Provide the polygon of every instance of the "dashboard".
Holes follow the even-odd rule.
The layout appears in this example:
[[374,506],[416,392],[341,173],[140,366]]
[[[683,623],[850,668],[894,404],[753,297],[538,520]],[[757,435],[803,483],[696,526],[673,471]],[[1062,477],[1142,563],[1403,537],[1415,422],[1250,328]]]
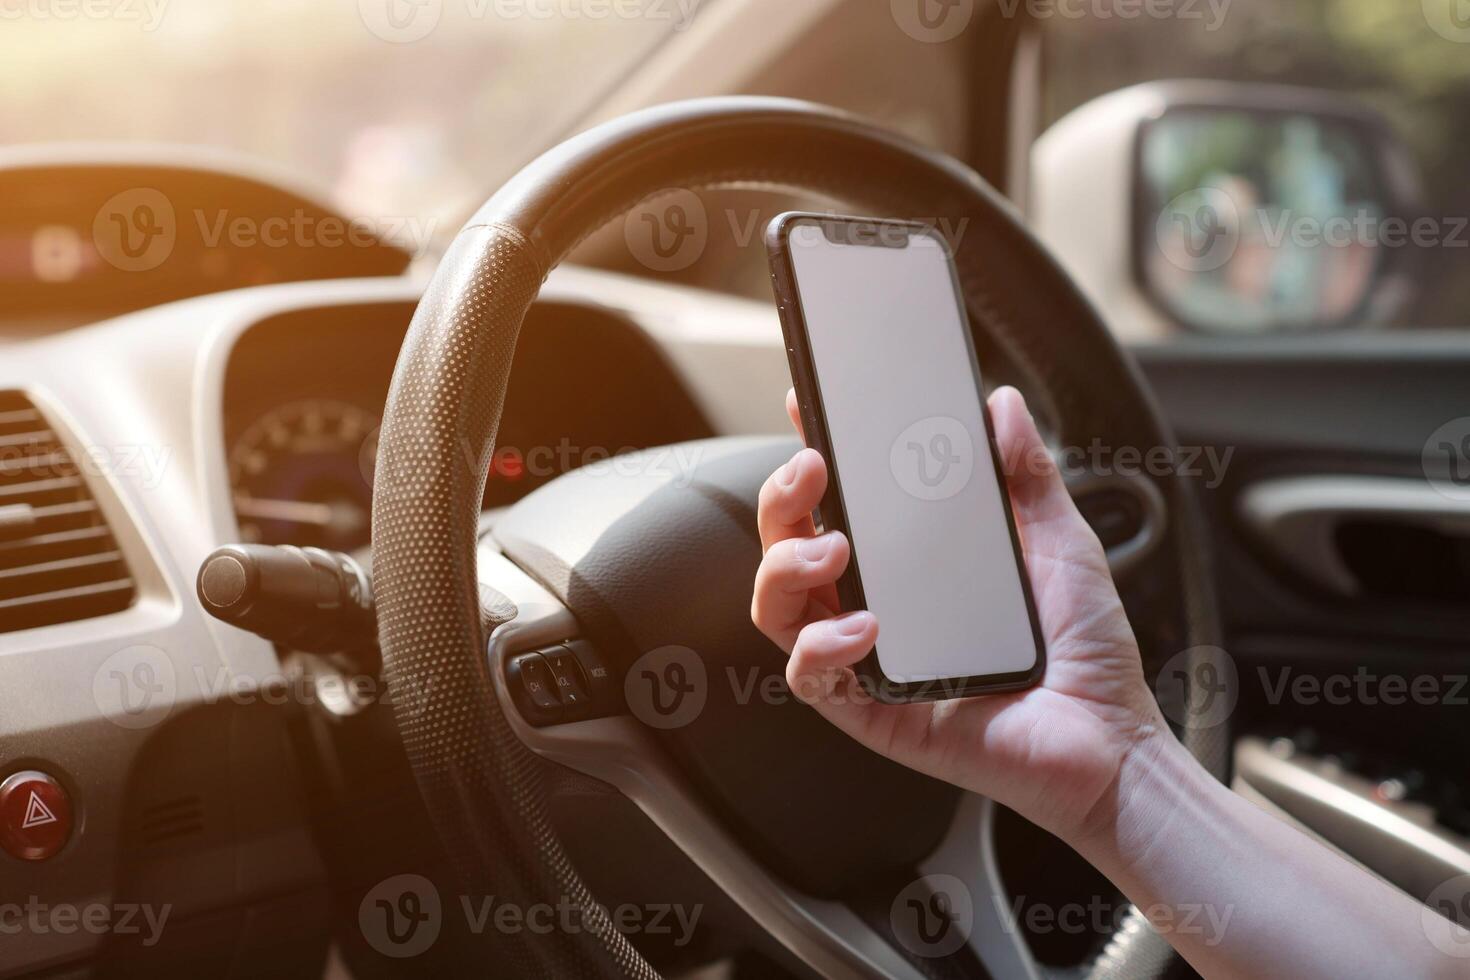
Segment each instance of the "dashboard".
[[[277,693],[298,678],[273,644],[206,617],[194,594],[200,562],[219,545],[243,540],[359,551],[367,547],[377,434],[401,346],[424,285],[405,252],[386,242],[334,250],[210,241],[219,214],[260,224],[281,216],[332,217],[308,196],[223,163],[130,148],[91,152],[1,148],[0,169],[0,440],[12,446],[0,473],[0,572],[7,576],[0,603],[0,778],[40,772],[72,818],[47,858],[21,860],[0,847],[0,912],[37,895],[52,903],[170,904],[169,940],[181,953],[206,949],[243,975],[282,975],[282,964],[311,967],[327,932],[329,866],[359,867],[376,840],[363,829],[400,826],[387,802],[415,799],[396,778],[316,772],[326,756],[299,749],[322,731],[362,733],[380,720],[327,717],[305,698],[282,705]],[[770,305],[568,264],[551,273],[523,328],[483,501],[487,511],[508,506],[563,474],[630,450],[720,435],[786,432],[781,396],[789,382],[778,323]],[[106,937],[79,931],[0,944],[0,974],[81,970],[131,954]],[[66,456],[54,474],[17,469],[16,444],[30,457]],[[364,786],[370,802],[341,805],[318,794],[342,785]],[[371,769],[384,755],[376,748],[327,754]],[[115,198],[138,189],[158,192],[173,212],[172,236],[157,199]],[[49,609],[43,625],[16,614],[16,600]],[[132,229],[128,252],[105,233]],[[159,949],[135,951],[157,966]]]
[[0,149],[0,332],[61,329],[202,294],[284,282],[397,275],[407,269],[412,255],[383,237],[370,221],[351,219],[310,197],[215,152],[188,148],[109,148],[95,157],[83,147],[42,147]]
[[[413,304],[379,303],[328,307],[295,311],[266,319],[243,333],[230,356],[223,391],[225,453],[234,509],[241,535],[247,543],[291,544],[351,552],[368,545],[371,490],[379,426],[399,348],[413,312]],[[534,307],[521,334],[501,429],[487,475],[485,509],[505,507],[563,473],[633,450],[712,436],[715,430],[661,351],[632,322],[610,311],[574,303],[542,303]]]
[[[292,662],[261,638],[208,619],[193,595],[200,562],[219,545],[244,539],[357,550],[367,545],[375,438],[400,348],[424,284],[410,275],[292,282],[206,294],[75,329],[0,337],[0,391],[23,393],[77,459],[97,527],[110,530],[108,557],[129,571],[135,590],[127,607],[9,631],[0,614],[0,775],[21,769],[45,773],[65,793],[76,819],[59,853],[45,861],[20,861],[0,852],[0,905],[35,894],[54,902],[172,902],[169,939],[185,948],[265,957],[239,975],[279,975],[282,963],[310,964],[326,932],[328,867],[361,867],[373,829],[419,818],[390,808],[412,799],[395,776],[303,773],[298,741],[316,731],[361,733],[382,720],[328,719],[267,693],[294,677]],[[788,383],[779,327],[770,307],[574,266],[552,273],[523,327],[484,499],[486,508],[504,507],[564,473],[631,449],[718,435],[782,431],[781,394]],[[0,976],[116,958],[103,937],[77,933],[0,947]],[[342,765],[378,766],[383,752],[375,748],[330,753]],[[361,786],[368,803],[316,799],[318,789]],[[316,834],[323,818],[334,834]]]

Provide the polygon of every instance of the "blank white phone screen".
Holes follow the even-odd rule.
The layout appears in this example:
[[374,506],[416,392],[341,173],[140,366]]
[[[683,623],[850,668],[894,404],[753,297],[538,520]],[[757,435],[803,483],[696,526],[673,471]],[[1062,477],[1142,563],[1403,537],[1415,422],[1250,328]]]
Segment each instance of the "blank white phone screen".
[[982,412],[982,390],[952,275],[952,262],[941,240],[926,233],[911,234],[907,247],[833,243],[816,224],[797,223],[790,229],[788,244],[852,544],[868,607],[878,618],[877,656],[884,675],[898,684],[1029,671],[1036,664],[1036,645]]

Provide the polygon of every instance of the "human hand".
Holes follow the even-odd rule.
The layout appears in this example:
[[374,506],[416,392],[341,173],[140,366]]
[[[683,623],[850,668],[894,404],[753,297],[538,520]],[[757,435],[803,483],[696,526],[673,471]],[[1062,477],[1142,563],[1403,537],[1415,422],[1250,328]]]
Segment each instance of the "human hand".
[[[759,529],[765,554],[756,577],[751,615],[757,627],[790,655],[786,678],[793,692],[853,738],[895,761],[999,801],[1065,839],[1074,839],[1115,816],[1126,765],[1146,757],[1159,743],[1172,740],[1143,675],[1138,648],[1097,537],[1073,503],[1018,391],[1003,387],[989,401],[996,438],[1048,654],[1042,685],[1022,692],[927,703],[892,705],[878,702],[859,685],[852,669],[874,646],[881,628],[872,612],[852,611],[839,615],[835,584],[850,561],[850,545],[840,531],[817,535],[811,517],[827,486],[826,462],[813,449],[804,449],[768,479],[759,496]],[[788,392],[787,411],[800,432],[795,396]]]

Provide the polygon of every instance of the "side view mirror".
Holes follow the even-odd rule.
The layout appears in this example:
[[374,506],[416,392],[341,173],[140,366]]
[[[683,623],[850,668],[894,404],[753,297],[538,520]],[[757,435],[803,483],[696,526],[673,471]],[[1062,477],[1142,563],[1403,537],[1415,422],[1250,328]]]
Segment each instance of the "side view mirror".
[[1353,99],[1326,92],[1290,87],[1200,81],[1151,83],[1113,93],[1078,108],[1042,136],[1033,152],[1033,211],[1037,227],[1125,336],[1161,336],[1186,328],[1214,333],[1257,334],[1338,328],[1387,320],[1412,294],[1410,249],[1424,245],[1425,228],[1414,218],[1420,206],[1420,181],[1412,158],[1383,118]]

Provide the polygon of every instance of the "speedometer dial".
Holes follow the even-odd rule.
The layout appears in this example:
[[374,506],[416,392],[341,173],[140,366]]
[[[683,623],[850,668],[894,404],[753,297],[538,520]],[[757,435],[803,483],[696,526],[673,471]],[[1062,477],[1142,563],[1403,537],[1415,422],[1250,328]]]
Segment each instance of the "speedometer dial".
[[313,546],[349,552],[369,542],[372,469],[376,454],[378,418],[354,405],[334,400],[308,400],[288,403],[268,412],[243,432],[229,452],[229,468],[236,512],[243,538],[249,542]]

